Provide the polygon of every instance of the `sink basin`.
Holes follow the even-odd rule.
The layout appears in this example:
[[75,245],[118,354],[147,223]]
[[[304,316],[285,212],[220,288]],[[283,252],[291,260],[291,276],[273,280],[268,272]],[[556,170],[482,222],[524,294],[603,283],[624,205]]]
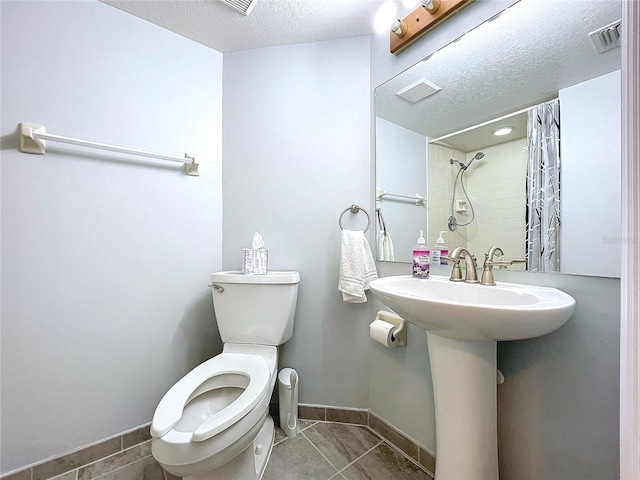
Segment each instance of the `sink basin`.
[[428,279],[417,279],[411,276],[394,276],[377,279],[370,284],[370,289],[380,301],[410,322],[438,335],[455,339],[481,341],[486,340],[500,341],[532,338],[553,332],[567,321],[575,308],[575,300],[570,295],[553,288],[499,282],[494,286],[488,286],[451,281],[446,277],[433,276]]

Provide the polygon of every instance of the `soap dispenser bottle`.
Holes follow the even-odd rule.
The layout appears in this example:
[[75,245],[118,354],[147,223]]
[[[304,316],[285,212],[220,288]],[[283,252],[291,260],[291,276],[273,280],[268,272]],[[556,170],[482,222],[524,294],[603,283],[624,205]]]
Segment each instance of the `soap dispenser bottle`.
[[414,248],[413,253],[413,277],[424,279],[429,278],[430,258],[430,252],[426,244],[426,242],[423,236],[423,230],[420,230],[420,235]]
[[434,246],[431,250],[431,263],[434,265],[448,265],[447,257],[449,253],[448,249],[445,245],[444,241],[443,236],[444,231],[441,231],[438,237]]

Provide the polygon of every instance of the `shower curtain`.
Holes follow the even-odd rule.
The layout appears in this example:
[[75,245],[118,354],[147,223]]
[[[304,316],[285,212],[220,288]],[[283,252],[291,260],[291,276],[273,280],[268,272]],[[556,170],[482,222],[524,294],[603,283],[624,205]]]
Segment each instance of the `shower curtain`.
[[528,149],[527,186],[527,220],[526,255],[528,271],[547,272],[560,271],[559,249],[560,233],[560,130],[559,102],[557,99],[536,106],[528,112]]

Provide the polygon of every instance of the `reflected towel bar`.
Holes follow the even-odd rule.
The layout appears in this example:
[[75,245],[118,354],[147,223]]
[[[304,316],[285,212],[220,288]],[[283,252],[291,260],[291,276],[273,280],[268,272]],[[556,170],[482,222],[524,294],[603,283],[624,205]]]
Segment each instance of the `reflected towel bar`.
[[195,158],[189,156],[185,153],[184,158],[175,156],[123,147],[74,138],[46,133],[45,127],[39,124],[25,123],[21,123],[19,128],[20,132],[20,151],[24,153],[45,154],[45,140],[85,147],[153,158],[185,164],[185,174],[192,176],[199,176],[198,169],[199,164],[195,163]]
[[407,194],[388,192],[381,188],[377,186],[376,196],[376,200],[380,201],[385,196],[389,196],[406,199],[410,199],[415,201],[415,206],[423,206],[426,200],[426,197],[416,194],[413,195]]

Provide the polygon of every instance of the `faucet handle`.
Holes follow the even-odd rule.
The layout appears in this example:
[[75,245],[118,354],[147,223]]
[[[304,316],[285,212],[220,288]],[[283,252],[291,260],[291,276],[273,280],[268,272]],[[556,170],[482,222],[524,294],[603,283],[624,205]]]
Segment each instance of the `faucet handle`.
[[504,259],[506,260],[501,260],[492,262],[493,267],[494,266],[498,266],[500,269],[504,269],[514,264],[519,264],[526,263],[526,259],[510,259],[508,260]]
[[460,260],[462,259],[455,257],[443,256],[440,258],[444,258],[448,261],[454,262],[453,263],[452,271],[450,277],[450,281],[459,282],[463,281],[462,273],[460,266]]

